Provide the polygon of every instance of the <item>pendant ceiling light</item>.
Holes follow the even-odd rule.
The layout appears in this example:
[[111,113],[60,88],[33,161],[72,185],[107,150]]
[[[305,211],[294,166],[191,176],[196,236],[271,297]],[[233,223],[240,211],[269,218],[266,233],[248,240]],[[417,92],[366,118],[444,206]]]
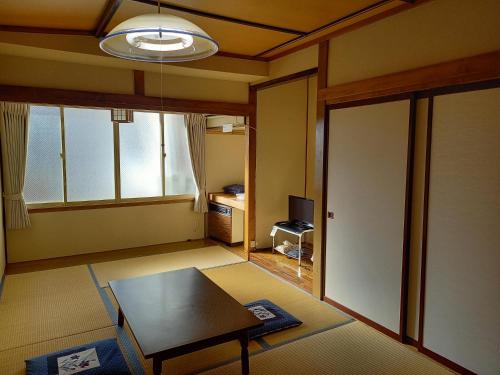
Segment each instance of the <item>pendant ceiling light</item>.
[[112,55],[126,59],[153,62],[176,62],[198,60],[215,54],[218,50],[218,43],[204,31],[193,23],[182,18],[171,15],[160,14],[160,5],[158,1],[158,14],[149,14],[137,16],[122,22],[110,31],[100,42],[100,49]]

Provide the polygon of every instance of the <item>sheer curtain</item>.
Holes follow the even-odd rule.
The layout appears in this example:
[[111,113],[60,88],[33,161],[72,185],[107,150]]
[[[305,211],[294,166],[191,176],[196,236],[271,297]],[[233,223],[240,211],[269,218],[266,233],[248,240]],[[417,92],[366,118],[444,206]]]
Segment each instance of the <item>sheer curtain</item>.
[[195,195],[197,191],[192,169],[188,143],[186,127],[184,121],[184,115],[180,114],[165,114],[164,120],[165,164],[165,191],[166,195],[175,195],[190,194]]
[[205,157],[205,144],[206,122],[206,116],[199,114],[186,114],[184,117],[187,131],[189,148],[191,158],[192,168],[196,184],[198,194],[197,194],[194,206],[194,211],[197,212],[204,213],[208,212],[208,208],[206,194]]
[[10,103],[2,102],[0,105],[0,134],[2,150],[3,178],[6,220],[6,225],[7,229],[22,229],[30,227],[31,225],[27,209],[23,195],[27,155],[28,133],[29,108],[28,104]]

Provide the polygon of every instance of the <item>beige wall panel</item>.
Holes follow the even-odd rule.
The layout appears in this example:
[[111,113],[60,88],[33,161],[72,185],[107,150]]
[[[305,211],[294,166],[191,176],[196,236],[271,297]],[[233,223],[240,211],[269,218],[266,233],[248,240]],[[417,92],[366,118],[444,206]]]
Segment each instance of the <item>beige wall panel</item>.
[[418,331],[420,280],[421,248],[424,192],[425,178],[426,137],[427,133],[427,119],[428,99],[417,100],[415,131],[414,160],[413,187],[411,238],[410,251],[409,285],[408,298],[408,312],[407,335],[416,340],[418,339]]
[[500,221],[500,88],[440,96],[434,99],[432,151],[430,177],[427,260],[424,342],[425,347],[479,374],[500,374],[500,250],[500,232],[498,228]]
[[[133,70],[121,69],[92,65],[77,64],[4,55],[0,57],[0,84],[92,91],[127,94],[134,94]],[[176,98],[186,99],[220,101],[244,103],[248,102],[248,85],[244,82],[221,80],[197,77],[170,75],[164,75],[163,95]],[[155,96],[161,96],[160,73],[145,72],[145,87],[146,95]]]
[[207,192],[220,192],[224,186],[237,183],[244,184],[245,161],[245,135],[234,135],[206,134],[206,180]]
[[430,1],[415,8],[395,15],[331,39],[330,44],[328,86],[405,70],[500,49],[500,23],[497,18],[500,13],[500,2],[496,0],[477,0],[471,1],[440,0]]
[[314,45],[278,59],[274,60],[269,63],[269,79],[272,79],[291,74],[301,71],[317,67],[318,61],[318,45]]
[[328,189],[328,211],[333,211],[336,219],[327,221],[326,272],[326,296],[399,334],[401,280],[403,245],[407,149],[409,114],[409,100],[365,106],[333,110],[330,114]]
[[[244,103],[248,103],[248,84],[244,82],[218,80],[205,78],[195,77],[163,75],[163,96],[184,99],[205,100]],[[162,91],[160,74],[151,72],[145,72],[145,94],[148,96],[160,96]]]
[[202,215],[197,214],[192,211],[192,203],[184,203],[84,210],[41,213],[31,215],[32,227],[26,230],[8,231],[8,262],[16,262],[110,250],[197,239],[202,238],[204,229]]
[[271,246],[272,242],[269,234],[274,223],[288,218],[288,195],[305,196],[305,170],[306,144],[305,137],[307,117],[307,79],[297,81],[258,91],[257,96],[257,142],[256,161],[256,234],[257,248],[266,248]]
[[11,56],[0,56],[0,84],[66,89],[116,93],[129,94],[133,94],[133,74],[131,70],[120,69],[79,64],[73,64],[55,61],[33,59]]

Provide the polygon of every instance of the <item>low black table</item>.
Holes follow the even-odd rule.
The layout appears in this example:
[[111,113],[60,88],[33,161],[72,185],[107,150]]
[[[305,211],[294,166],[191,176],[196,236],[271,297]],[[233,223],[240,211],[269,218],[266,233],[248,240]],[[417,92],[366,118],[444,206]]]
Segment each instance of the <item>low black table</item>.
[[162,361],[236,339],[241,343],[242,374],[249,374],[248,339],[248,330],[263,324],[260,320],[196,268],[188,268],[180,270],[156,274],[148,276],[112,281],[108,282],[119,306],[118,317],[118,325],[122,326],[126,319],[144,357],[153,359],[153,375],[160,375],[162,371]]

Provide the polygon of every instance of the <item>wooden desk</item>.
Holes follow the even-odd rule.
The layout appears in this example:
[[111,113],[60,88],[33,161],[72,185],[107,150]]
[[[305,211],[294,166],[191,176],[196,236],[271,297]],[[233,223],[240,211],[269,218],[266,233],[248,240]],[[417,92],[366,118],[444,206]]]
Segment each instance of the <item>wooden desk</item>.
[[217,193],[209,193],[209,200],[218,203],[225,205],[244,211],[245,209],[245,201],[243,200],[237,200],[235,195],[233,194]]

